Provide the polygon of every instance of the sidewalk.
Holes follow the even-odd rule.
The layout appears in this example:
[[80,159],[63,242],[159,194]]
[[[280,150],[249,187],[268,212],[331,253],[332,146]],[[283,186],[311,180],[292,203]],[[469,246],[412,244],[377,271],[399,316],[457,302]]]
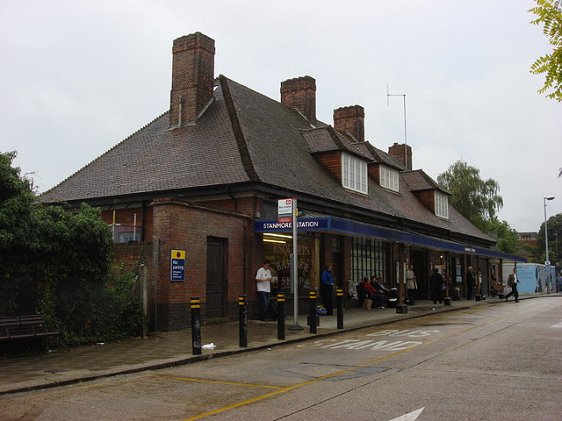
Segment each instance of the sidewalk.
[[[209,325],[204,325],[201,330],[202,345],[213,343],[216,347],[210,350],[204,349],[202,355],[192,356],[190,329],[168,332],[158,332],[146,338],[131,338],[123,341],[79,347],[75,349],[49,352],[43,355],[7,358],[0,356],[0,394],[31,390],[68,384],[110,376],[172,366],[284,344],[306,340],[310,338],[335,334],[341,332],[442,312],[458,310],[480,305],[492,304],[506,302],[497,298],[489,298],[483,301],[452,301],[450,306],[434,305],[429,301],[419,301],[413,306],[408,306],[408,314],[397,314],[394,308],[380,309],[368,311],[357,309],[344,310],[344,329],[337,329],[337,316],[321,316],[316,335],[310,334],[305,316],[299,316],[299,325],[305,329],[298,331],[288,330],[295,323],[292,314],[285,318],[285,340],[277,340],[277,322],[248,321],[248,348],[239,348],[238,322]],[[547,294],[520,295],[520,299],[540,297]]]

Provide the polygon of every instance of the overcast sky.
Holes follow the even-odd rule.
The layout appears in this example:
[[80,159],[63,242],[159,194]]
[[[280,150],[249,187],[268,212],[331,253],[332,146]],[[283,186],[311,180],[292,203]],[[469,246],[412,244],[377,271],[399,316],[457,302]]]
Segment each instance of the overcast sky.
[[2,1],[0,8],[0,152],[17,150],[16,166],[33,177],[41,192],[53,187],[169,108],[172,40],[198,30],[216,40],[215,75],[222,74],[278,101],[280,81],[308,74],[317,80],[317,118],[331,125],[333,109],[357,103],[365,108],[365,138],[381,149],[404,140],[403,97],[391,97],[387,106],[386,85],[392,94],[406,94],[407,143],[413,148],[414,168],[423,168],[433,179],[460,158],[480,170],[482,179],[494,178],[500,185],[505,204],[499,216],[519,231],[537,231],[544,220],[543,196],[556,195],[556,199],[547,203],[547,217],[562,212],[562,178],[556,178],[562,163],[562,105],[537,93],[543,78],[529,74],[530,63],[550,49],[541,29],[530,24],[532,0],[392,0],[309,1],[305,0],[169,1],[164,0],[58,1]]

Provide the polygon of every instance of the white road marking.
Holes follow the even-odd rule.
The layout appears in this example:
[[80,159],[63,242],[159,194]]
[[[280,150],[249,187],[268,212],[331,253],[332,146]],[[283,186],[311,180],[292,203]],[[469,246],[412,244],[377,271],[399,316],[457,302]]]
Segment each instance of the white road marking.
[[550,327],[557,328],[562,328],[562,322],[561,322],[559,323],[558,323]]
[[426,407],[423,407],[419,409],[399,417],[395,418],[389,421],[413,421],[417,419],[421,414],[425,408]]

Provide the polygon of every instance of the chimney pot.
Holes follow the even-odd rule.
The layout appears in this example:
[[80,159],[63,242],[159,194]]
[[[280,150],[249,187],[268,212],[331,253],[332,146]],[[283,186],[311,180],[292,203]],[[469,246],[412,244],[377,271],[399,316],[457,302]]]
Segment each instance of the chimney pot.
[[391,146],[389,147],[388,152],[393,158],[400,162],[404,166],[406,170],[412,170],[413,166],[412,165],[412,149],[409,145],[405,144],[399,144],[396,142]]
[[315,125],[317,121],[316,118],[316,86],[315,79],[310,76],[304,76],[296,78],[289,79],[281,83],[280,91],[281,95],[281,103],[286,106],[297,109],[300,113],[304,115],[308,122]]
[[213,96],[214,72],[214,57],[215,51],[214,40],[199,32],[198,32],[175,39],[173,43],[172,84],[170,98],[170,127],[179,127],[186,122],[194,122]]
[[343,107],[334,110],[333,116],[335,129],[341,132],[346,132],[350,134],[359,142],[364,142],[364,108],[359,105]]

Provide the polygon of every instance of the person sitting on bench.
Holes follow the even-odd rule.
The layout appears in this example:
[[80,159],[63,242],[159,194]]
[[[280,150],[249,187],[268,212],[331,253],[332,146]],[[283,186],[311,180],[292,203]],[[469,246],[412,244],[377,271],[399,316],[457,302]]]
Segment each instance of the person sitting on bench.
[[375,308],[386,308],[387,304],[387,300],[385,292],[378,287],[374,281],[376,278],[372,275],[370,282],[367,282],[368,287],[375,305]]

